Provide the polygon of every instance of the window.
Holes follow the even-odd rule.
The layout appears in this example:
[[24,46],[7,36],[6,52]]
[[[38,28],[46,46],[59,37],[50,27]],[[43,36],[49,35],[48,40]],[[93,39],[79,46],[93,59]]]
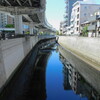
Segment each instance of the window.
[[79,19],[79,13],[77,16],[77,19]]
[[77,12],[79,12],[79,8],[78,7]]
[[77,25],[79,25],[79,21],[77,21]]
[[77,28],[77,32],[79,30],[78,26]]

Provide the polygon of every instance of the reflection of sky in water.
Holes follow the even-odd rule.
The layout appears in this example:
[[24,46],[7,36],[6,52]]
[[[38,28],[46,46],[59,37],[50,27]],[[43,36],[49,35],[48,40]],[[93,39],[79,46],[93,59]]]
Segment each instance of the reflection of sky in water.
[[47,100],[87,100],[86,98],[82,98],[78,95],[74,94],[74,92],[72,90],[68,91],[64,90],[63,83],[63,74],[62,70],[63,66],[60,60],[59,59],[59,54],[54,51],[53,53],[52,51],[52,54],[48,62],[46,74],[46,86]]

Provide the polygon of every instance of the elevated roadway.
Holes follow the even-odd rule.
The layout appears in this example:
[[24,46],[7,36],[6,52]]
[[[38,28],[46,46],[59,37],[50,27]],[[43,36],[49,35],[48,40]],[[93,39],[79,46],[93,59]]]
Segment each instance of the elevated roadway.
[[23,34],[23,21],[24,23],[24,24],[28,24],[30,28],[30,34],[33,34],[33,27],[35,27],[39,29],[41,31],[46,31],[53,32],[57,31],[47,22],[45,15],[46,4],[46,0],[0,0],[0,11],[7,12],[15,16],[15,33],[18,34]]

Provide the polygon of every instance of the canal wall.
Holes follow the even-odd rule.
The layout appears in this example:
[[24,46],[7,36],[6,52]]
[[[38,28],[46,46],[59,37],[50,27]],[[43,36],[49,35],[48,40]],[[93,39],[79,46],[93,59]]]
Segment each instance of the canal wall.
[[[42,35],[42,38],[37,36],[28,36],[24,38],[9,39],[7,40],[1,40],[0,43],[0,91],[6,82],[7,84],[7,82],[13,74],[20,64],[29,53],[32,49],[39,41],[44,40],[45,40],[45,37],[44,39]],[[47,39],[50,39],[49,36]],[[51,38],[53,38],[52,36]]]
[[[59,51],[60,53],[64,58],[64,63],[65,63],[69,62],[78,73],[81,74],[86,81],[87,82],[91,85],[89,86],[92,86],[94,90],[95,89],[100,95],[100,71],[96,69],[82,60],[75,55],[71,52],[70,51],[70,50],[65,49],[60,46],[58,46]],[[79,90],[79,88],[76,89]]]
[[63,47],[66,49],[68,49],[74,53],[75,54],[81,57],[82,58],[88,59],[86,61],[88,60],[88,62],[91,61],[94,63],[99,64],[100,66],[100,38],[95,38],[81,37],[77,37],[63,36],[59,36],[58,43]]
[[0,87],[2,87],[2,86],[10,76],[16,68],[26,56],[34,46],[39,40],[38,41],[38,37],[27,37],[25,38],[20,38],[12,39],[1,41],[0,42]]

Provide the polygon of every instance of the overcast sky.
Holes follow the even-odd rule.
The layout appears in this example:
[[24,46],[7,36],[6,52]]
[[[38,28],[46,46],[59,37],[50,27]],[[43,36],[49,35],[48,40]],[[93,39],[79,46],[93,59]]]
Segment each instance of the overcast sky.
[[[65,13],[65,1],[67,0],[45,0],[47,1],[46,10],[46,15],[48,22],[52,25],[57,29],[59,30],[59,26],[61,21],[63,21],[63,16]],[[100,3],[100,0],[84,0],[84,1],[92,3]]]

